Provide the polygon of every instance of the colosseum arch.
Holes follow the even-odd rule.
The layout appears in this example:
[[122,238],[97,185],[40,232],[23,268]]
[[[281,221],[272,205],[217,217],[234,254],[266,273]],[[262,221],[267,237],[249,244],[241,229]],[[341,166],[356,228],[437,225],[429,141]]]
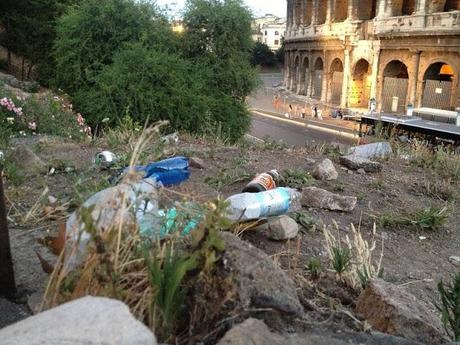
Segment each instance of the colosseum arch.
[[368,20],[372,19],[376,17],[377,7],[377,0],[373,0],[369,1],[361,2],[360,1],[359,6],[355,6],[352,11],[356,11],[356,17],[360,20]]
[[391,15],[394,16],[403,16],[412,15],[416,10],[416,6],[417,0],[393,0],[391,3]]
[[327,12],[327,1],[324,1],[324,5],[323,3],[319,6],[317,6],[317,10],[316,17],[317,15],[317,20],[316,24],[320,25],[325,23],[326,22]]
[[300,94],[305,95],[307,94],[308,86],[308,85],[310,81],[310,66],[308,57],[304,57],[304,58],[301,65],[300,78]]
[[382,110],[386,112],[399,113],[404,113],[406,103],[409,80],[408,68],[404,63],[398,60],[391,60],[385,67],[383,73],[382,104]]
[[346,20],[348,16],[348,12],[349,0],[336,0],[334,3],[334,7],[332,10],[332,18],[333,22],[342,22]]
[[305,0],[304,19],[304,24],[305,26],[309,26],[312,24],[313,8],[313,0]]
[[370,96],[371,86],[371,67],[368,61],[364,59],[358,60],[353,69],[352,77],[348,97],[350,106],[360,108],[367,108]]
[[295,25],[299,25],[301,24],[302,14],[302,0],[295,0],[294,5],[294,21]]
[[292,72],[291,85],[291,86],[290,90],[297,93],[298,89],[299,81],[300,61],[300,56],[298,55],[296,55],[294,59],[294,63]]
[[451,11],[460,10],[460,0],[447,0],[445,5],[444,10],[446,12]]
[[328,73],[329,78],[328,97],[327,96],[328,103],[339,105],[341,100],[342,91],[343,75],[344,71],[342,62],[339,58],[335,58],[332,62],[329,71],[329,75]]
[[452,96],[456,74],[454,68],[449,64],[442,61],[431,63],[424,73],[423,82],[422,106],[425,107],[449,110],[453,109],[452,104]]
[[314,70],[312,75],[313,81],[313,92],[312,97],[316,99],[321,99],[322,93],[322,85],[324,64],[322,58],[318,57],[315,62],[314,66]]

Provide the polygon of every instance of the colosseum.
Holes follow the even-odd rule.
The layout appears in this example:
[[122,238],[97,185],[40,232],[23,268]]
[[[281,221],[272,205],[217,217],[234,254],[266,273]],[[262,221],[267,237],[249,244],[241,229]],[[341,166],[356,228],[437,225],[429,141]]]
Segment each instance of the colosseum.
[[288,9],[284,82],[286,88],[295,93],[329,106],[361,110],[368,109],[370,100],[376,100],[376,111],[405,114],[408,106],[450,110],[460,107],[459,75],[460,69],[460,0],[287,0]]

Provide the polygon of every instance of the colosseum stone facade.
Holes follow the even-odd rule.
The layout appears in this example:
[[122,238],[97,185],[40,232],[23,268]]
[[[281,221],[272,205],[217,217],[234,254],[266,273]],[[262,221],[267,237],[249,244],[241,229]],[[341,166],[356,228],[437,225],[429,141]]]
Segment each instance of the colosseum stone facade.
[[360,109],[368,108],[370,99],[374,98],[377,102],[377,110],[392,113],[404,113],[409,103],[414,106],[450,110],[460,107],[459,73],[460,69],[460,0],[287,0],[288,10],[284,82],[286,87],[293,92],[314,99],[326,105]]

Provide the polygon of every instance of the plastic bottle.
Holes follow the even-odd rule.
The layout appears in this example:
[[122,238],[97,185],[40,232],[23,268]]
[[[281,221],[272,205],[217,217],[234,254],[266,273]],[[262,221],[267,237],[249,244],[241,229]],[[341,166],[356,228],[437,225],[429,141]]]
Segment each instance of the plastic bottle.
[[273,170],[258,175],[241,191],[244,193],[257,193],[277,188],[276,187],[276,182],[279,178],[279,174],[277,170],[273,169]]
[[231,196],[226,201],[230,203],[229,210],[229,219],[233,221],[244,221],[257,219],[261,218],[281,215],[301,208],[300,201],[301,197],[301,193],[294,189],[282,187],[267,191],[258,193],[243,193]]
[[146,172],[144,178],[152,178],[163,185],[166,186],[176,185],[188,179],[190,175],[188,158],[180,156],[152,163],[145,166],[136,166],[134,170]]

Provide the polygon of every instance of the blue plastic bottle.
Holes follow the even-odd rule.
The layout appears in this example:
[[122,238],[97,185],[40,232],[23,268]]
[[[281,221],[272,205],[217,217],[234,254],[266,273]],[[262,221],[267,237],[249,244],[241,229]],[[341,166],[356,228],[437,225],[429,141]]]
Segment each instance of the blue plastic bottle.
[[144,178],[155,178],[157,182],[159,182],[166,186],[176,185],[188,179],[190,175],[188,158],[180,156],[148,164],[143,170],[146,172]]

